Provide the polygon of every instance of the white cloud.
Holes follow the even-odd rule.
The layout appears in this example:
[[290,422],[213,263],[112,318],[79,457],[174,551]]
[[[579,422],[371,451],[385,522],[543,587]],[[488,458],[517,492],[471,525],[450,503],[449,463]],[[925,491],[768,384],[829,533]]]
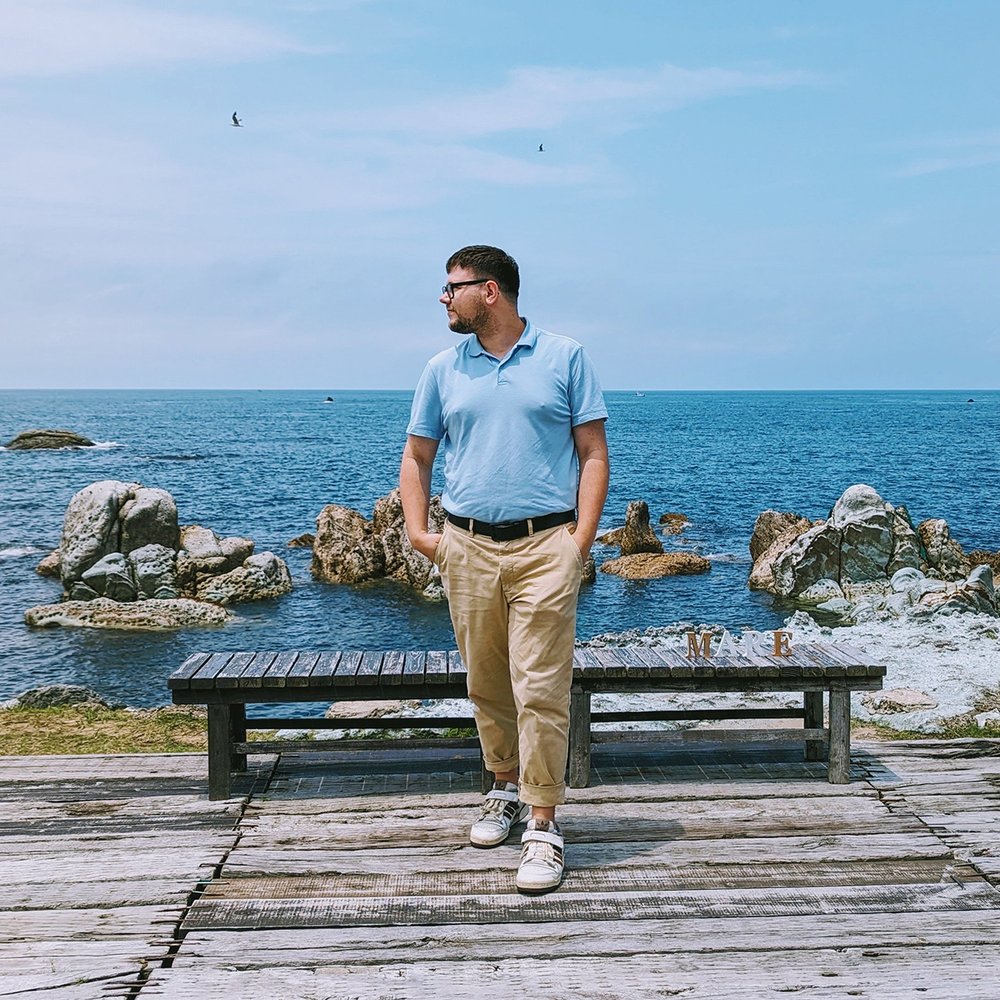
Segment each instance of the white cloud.
[[913,145],[933,152],[904,166],[896,171],[896,175],[902,177],[918,176],[955,170],[1000,164],[1000,131],[984,131],[971,134],[927,139]]
[[491,135],[518,129],[546,129],[577,121],[600,119],[618,127],[630,127],[632,117],[664,112],[709,99],[737,94],[753,89],[779,89],[811,82],[815,78],[800,72],[756,72],[711,68],[693,70],[667,64],[651,70],[592,70],[532,67],[511,70],[505,83],[491,90],[448,92],[437,98],[391,108],[360,110],[329,118],[330,126],[365,131],[448,135],[453,138]]
[[58,76],[137,66],[145,67],[185,60],[209,60],[235,62],[293,51],[309,51],[305,46],[270,29],[233,18],[169,11],[113,0],[4,0],[0,36],[0,77]]

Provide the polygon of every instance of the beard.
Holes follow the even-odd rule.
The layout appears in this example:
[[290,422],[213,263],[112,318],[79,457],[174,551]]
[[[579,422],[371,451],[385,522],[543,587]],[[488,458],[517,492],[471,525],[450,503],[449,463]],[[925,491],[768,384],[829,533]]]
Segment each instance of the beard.
[[485,306],[480,305],[474,312],[464,315],[456,314],[449,322],[449,329],[454,333],[463,335],[475,333],[486,325],[488,321],[488,312]]

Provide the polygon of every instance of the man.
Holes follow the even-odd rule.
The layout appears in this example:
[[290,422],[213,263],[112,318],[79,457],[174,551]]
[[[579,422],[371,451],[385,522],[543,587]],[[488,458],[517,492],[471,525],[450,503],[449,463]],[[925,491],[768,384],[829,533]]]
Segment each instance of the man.
[[[424,369],[415,393],[400,474],[401,496],[410,544],[440,567],[458,645],[468,673],[468,685],[486,765],[497,779],[469,836],[474,846],[488,847],[503,843],[514,825],[531,815],[523,838],[516,886],[523,892],[542,892],[558,886],[563,877],[563,838],[555,819],[556,806],[564,801],[576,605],[582,569],[594,540],[608,488],[609,466],[604,427],[607,413],[594,369],[579,343],[538,329],[518,314],[519,273],[516,262],[501,249],[469,245],[447,260],[447,281],[441,296],[452,332],[469,336],[460,344],[436,355]],[[444,507],[447,517],[443,535],[428,531],[431,471],[440,441],[444,446]]]

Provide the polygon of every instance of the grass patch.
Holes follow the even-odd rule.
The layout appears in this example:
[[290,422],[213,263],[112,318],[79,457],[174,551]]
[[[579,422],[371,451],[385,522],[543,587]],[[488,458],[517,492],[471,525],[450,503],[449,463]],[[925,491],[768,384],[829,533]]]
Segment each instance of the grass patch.
[[16,708],[0,711],[0,752],[9,755],[81,754],[92,753],[157,753],[207,750],[206,713],[198,710],[158,709],[135,711],[79,705],[44,708]]
[[[203,708],[174,706],[164,708],[132,711],[83,705],[43,708],[13,708],[0,711],[0,753],[13,756],[28,755],[203,752],[207,752],[207,731],[206,712]],[[422,738],[459,738],[476,736],[476,729],[429,730],[414,728],[410,735]],[[367,729],[352,737],[376,741],[400,738],[400,731]],[[275,740],[277,731],[252,730],[247,734],[250,741]],[[299,720],[290,719],[287,728],[293,728]],[[316,733],[310,732],[304,738],[315,738]],[[304,729],[308,729],[308,720],[302,720]]]

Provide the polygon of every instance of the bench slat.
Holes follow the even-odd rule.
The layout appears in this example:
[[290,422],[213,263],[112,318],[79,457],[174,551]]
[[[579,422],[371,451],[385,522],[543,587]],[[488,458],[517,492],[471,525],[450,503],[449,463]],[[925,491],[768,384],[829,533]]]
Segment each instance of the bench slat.
[[339,650],[320,653],[315,663],[308,674],[300,677],[298,673],[298,662],[288,680],[289,686],[310,686],[315,685],[326,686],[332,684],[342,654]]
[[623,678],[627,676],[627,670],[626,665],[622,658],[617,655],[618,651],[613,648],[592,648],[591,652],[597,662],[604,667],[605,676],[615,678]]
[[372,685],[377,684],[384,654],[380,651],[365,651],[362,655],[361,661],[355,674],[355,683],[360,686]]
[[308,660],[310,653],[298,653],[293,649],[278,654],[272,661],[261,679],[261,687],[286,687],[288,683],[288,674],[298,661],[304,658]]
[[379,677],[379,683],[386,685],[397,685],[401,683],[405,661],[405,653],[397,650],[386,651],[383,660]]
[[216,676],[214,680],[214,687],[231,689],[239,686],[239,678],[258,654],[250,651],[242,651],[233,654],[228,662]]
[[448,682],[448,653],[444,651],[428,651],[424,675],[426,683],[433,684],[443,684]]
[[170,689],[188,689],[191,676],[209,659],[212,654],[202,652],[193,654],[187,657],[180,667],[171,674],[167,684]]
[[678,678],[687,678],[693,676],[692,661],[688,661],[673,651],[654,647],[642,647],[636,651],[650,665],[650,677],[663,676]]
[[573,665],[573,679],[584,679],[589,676],[603,676],[605,668],[595,655],[595,650],[584,648],[574,650]]
[[190,677],[190,688],[195,689],[213,688],[215,684],[215,679],[234,655],[231,651],[212,654],[208,660]]
[[467,669],[458,650],[454,650],[448,652],[448,673],[449,681],[463,684],[467,684]]
[[423,682],[426,659],[426,653],[423,651],[408,651],[405,653],[404,672],[404,681],[408,684],[419,684]]
[[[242,689],[251,688],[255,689],[263,687],[263,678],[268,669],[279,655],[278,651],[269,651],[252,654],[238,654],[226,669],[227,679],[230,672],[234,667],[237,657],[249,655],[250,659],[236,678],[235,686]],[[222,686],[223,677],[220,677],[220,686]]]
[[636,655],[636,650],[622,647],[615,647],[613,651],[615,655],[625,667],[627,678],[645,678],[649,676],[650,670],[648,662],[641,657]]
[[363,656],[363,651],[344,651],[341,656],[332,679],[334,686],[354,686],[356,673]]

